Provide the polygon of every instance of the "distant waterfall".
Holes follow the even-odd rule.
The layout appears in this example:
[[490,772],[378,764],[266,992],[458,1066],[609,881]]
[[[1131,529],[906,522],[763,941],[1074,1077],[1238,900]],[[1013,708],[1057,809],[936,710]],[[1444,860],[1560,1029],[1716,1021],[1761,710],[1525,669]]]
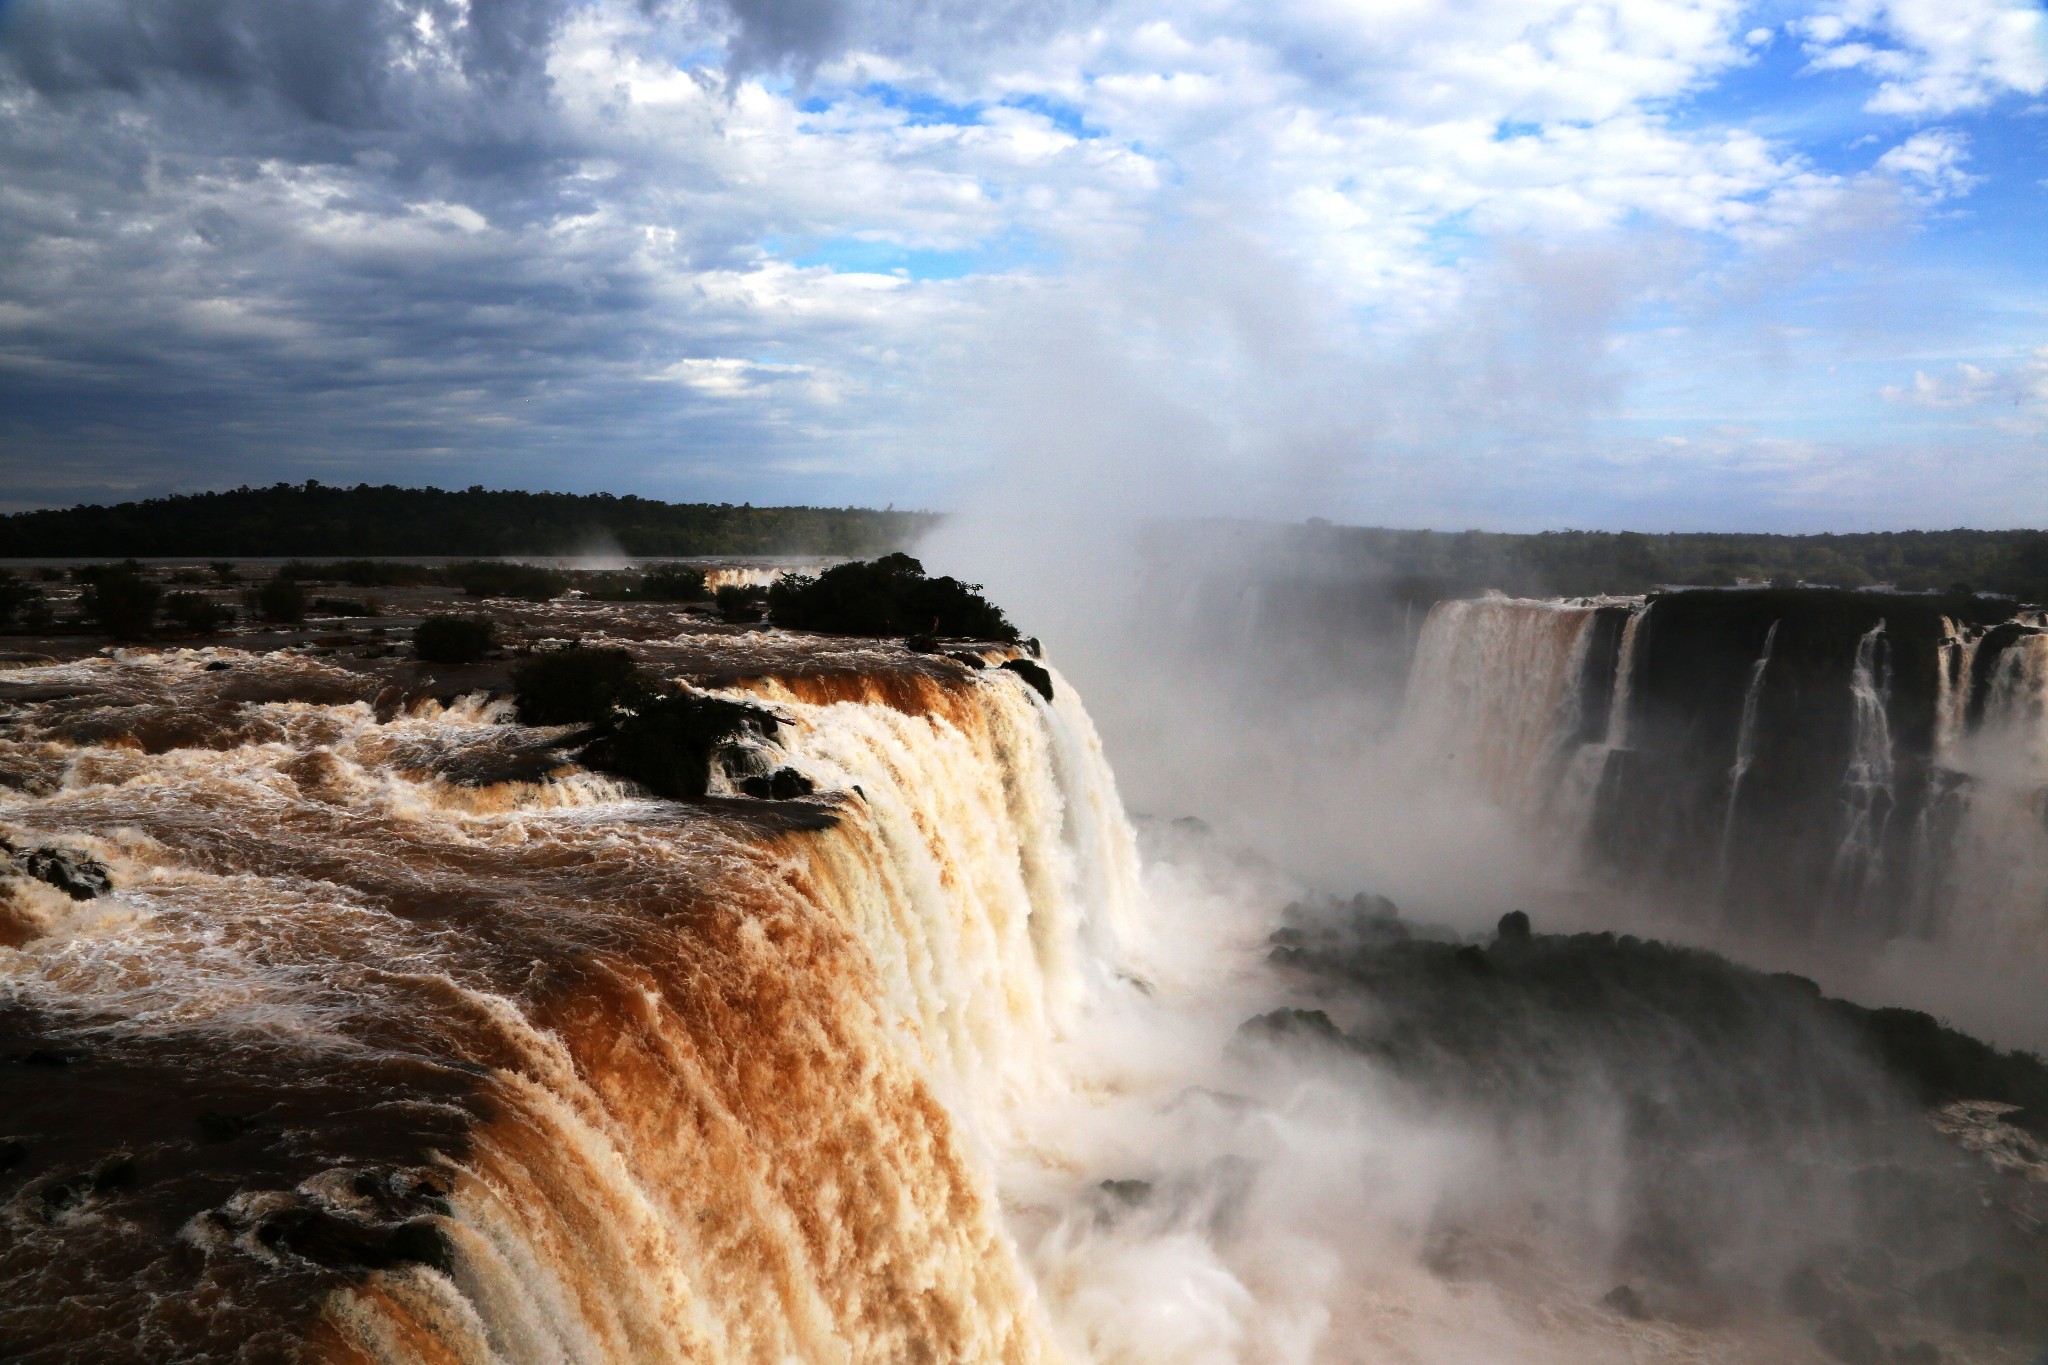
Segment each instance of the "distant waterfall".
[[1534,809],[1544,805],[1582,723],[1586,668],[1596,610],[1585,603],[1490,598],[1441,602],[1428,614],[1418,643],[1402,723],[1404,741],[1421,762],[1435,766],[1507,806]]
[[1758,714],[1773,649],[1781,622],[1773,621],[1766,633],[1761,652],[1751,669],[1744,695],[1733,760],[1729,770],[1727,799],[1717,853],[1716,888],[1725,892],[1731,844],[1743,781],[1755,761]]
[[1854,912],[1870,905],[1882,877],[1886,837],[1895,799],[1896,767],[1889,716],[1892,689],[1891,662],[1884,638],[1885,624],[1882,619],[1859,639],[1851,678],[1854,724],[1851,756],[1842,780],[1843,829],[1834,860],[1832,899],[1838,911]]

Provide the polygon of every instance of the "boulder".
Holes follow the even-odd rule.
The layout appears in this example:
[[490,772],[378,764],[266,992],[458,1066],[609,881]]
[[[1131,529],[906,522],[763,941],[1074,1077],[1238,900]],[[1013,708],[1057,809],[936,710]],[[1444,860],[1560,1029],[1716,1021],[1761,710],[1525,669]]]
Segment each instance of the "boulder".
[[1028,659],[1019,658],[1006,661],[1001,667],[1019,676],[1049,703],[1054,700],[1054,688],[1050,673],[1042,666]]

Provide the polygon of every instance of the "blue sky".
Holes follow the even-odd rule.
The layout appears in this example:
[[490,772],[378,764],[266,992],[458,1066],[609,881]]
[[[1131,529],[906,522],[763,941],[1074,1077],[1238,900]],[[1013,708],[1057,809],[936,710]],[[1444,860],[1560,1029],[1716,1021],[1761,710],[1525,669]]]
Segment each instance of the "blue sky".
[[15,0],[0,7],[0,505],[21,507],[309,477],[630,491],[677,498],[959,506],[1042,487],[1041,507],[1328,517],[1381,524],[1803,529],[2048,523],[2048,19],[2034,0],[1464,0],[1280,0],[1251,7],[1204,0],[706,0],[393,0]]

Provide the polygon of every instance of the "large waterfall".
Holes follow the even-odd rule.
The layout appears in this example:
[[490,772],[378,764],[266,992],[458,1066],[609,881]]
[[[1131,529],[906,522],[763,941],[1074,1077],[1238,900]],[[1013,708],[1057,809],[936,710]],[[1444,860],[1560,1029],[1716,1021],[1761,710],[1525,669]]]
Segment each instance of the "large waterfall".
[[[1051,1054],[1104,1000],[1141,990],[1127,952],[1145,925],[1132,835],[1087,715],[1062,679],[1049,705],[1013,672],[927,665],[742,681],[788,721],[785,757],[830,795],[788,804],[716,800],[696,810],[639,799],[596,775],[462,786],[443,774],[508,742],[502,703],[395,701],[372,681],[307,659],[189,654],[102,660],[8,675],[44,708],[0,756],[10,787],[0,818],[15,841],[53,841],[106,862],[114,896],[77,902],[41,884],[19,884],[0,924],[0,1022],[55,1060],[46,1085],[109,1087],[5,1122],[38,1132],[71,1123],[76,1179],[38,1185],[52,1216],[17,1214],[0,1265],[0,1297],[54,1314],[5,1332],[67,1359],[260,1358],[289,1339],[335,1361],[1037,1361],[1061,1354],[999,1209],[994,1171],[1026,1138],[1018,1114],[1071,1083]],[[98,1217],[106,1162],[143,1173],[144,1212]]]
[[1914,935],[2039,956],[2048,934],[2048,636],[2036,614],[1998,605],[1852,592],[1683,592],[1629,603],[1491,598],[1442,602],[1429,615],[1409,681],[1403,741],[1441,777],[1482,791],[1536,829],[1568,837],[1593,872],[1616,877],[1697,919],[1780,936],[1876,941]]

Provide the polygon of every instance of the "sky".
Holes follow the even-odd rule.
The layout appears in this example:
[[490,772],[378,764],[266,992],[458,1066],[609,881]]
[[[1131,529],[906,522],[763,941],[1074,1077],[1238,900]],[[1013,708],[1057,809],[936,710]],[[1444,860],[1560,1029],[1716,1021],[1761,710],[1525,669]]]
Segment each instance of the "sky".
[[0,0],[0,509],[290,480],[603,490],[693,500],[1048,509],[1064,503],[1438,527],[1825,530],[2048,524],[2048,15],[2032,0],[1373,0]]

